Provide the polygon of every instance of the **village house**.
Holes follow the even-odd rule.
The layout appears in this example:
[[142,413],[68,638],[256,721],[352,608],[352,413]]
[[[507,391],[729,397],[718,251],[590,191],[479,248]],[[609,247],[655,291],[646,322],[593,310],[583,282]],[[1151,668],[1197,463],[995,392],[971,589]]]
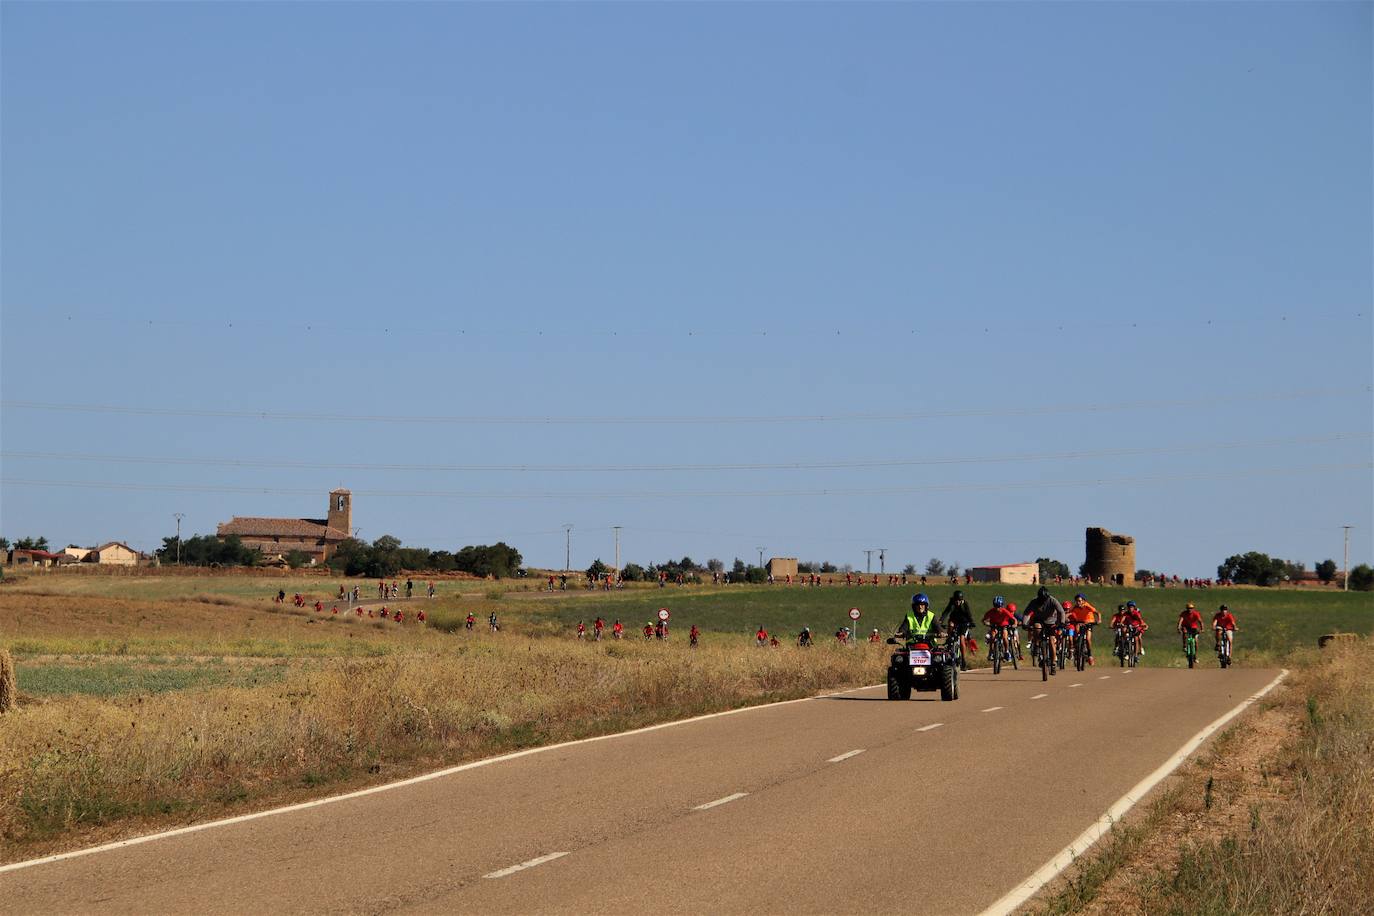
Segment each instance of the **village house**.
[[140,557],[139,553],[122,542],[112,541],[90,549],[81,562],[113,566],[136,566]]
[[1033,584],[1038,576],[1038,563],[1020,563],[996,566],[986,566],[974,567],[968,570],[968,574],[974,582],[985,583],[1020,584]]
[[255,517],[236,517],[217,526],[217,537],[221,540],[237,535],[245,547],[259,550],[265,558],[282,557],[297,550],[310,556],[312,564],[322,563],[330,557],[342,541],[351,537],[351,492],[346,489],[337,489],[330,492],[326,519]]

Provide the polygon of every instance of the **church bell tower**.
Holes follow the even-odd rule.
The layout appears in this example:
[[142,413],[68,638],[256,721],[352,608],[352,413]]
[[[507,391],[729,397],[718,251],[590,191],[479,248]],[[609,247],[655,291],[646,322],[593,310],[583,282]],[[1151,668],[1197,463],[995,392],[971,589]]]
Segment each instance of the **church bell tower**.
[[351,512],[351,492],[347,489],[340,488],[330,492],[327,519],[327,526],[343,531],[347,537],[352,537]]

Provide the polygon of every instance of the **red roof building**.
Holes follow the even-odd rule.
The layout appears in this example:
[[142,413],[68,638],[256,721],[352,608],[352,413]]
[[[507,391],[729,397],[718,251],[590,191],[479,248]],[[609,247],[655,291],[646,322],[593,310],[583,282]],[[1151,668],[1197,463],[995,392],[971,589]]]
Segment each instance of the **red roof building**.
[[339,543],[351,536],[351,492],[346,489],[337,489],[330,492],[327,516],[323,519],[260,517],[236,517],[217,526],[217,537],[223,540],[230,536],[238,536],[246,547],[257,549],[268,557],[285,555],[294,551],[308,553],[316,564],[329,559]]

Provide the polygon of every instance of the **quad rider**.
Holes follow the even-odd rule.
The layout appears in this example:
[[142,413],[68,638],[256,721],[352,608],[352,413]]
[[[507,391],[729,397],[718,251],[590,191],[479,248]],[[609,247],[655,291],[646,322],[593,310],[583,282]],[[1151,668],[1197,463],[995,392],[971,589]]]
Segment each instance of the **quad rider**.
[[894,636],[908,643],[920,640],[935,640],[933,633],[938,627],[938,621],[935,614],[931,611],[928,596],[923,592],[912,597],[911,607],[897,628]]

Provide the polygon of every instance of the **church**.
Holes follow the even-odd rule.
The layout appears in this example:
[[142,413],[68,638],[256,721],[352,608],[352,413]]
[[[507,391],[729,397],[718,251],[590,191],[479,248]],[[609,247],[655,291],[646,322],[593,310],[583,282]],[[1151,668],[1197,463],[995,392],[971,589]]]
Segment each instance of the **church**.
[[312,563],[318,564],[327,560],[342,541],[352,536],[351,513],[351,492],[346,489],[335,489],[329,493],[327,515],[322,519],[251,517],[236,517],[217,526],[217,537],[222,540],[236,534],[246,547],[259,549],[265,557],[283,556],[295,550],[310,554]]

